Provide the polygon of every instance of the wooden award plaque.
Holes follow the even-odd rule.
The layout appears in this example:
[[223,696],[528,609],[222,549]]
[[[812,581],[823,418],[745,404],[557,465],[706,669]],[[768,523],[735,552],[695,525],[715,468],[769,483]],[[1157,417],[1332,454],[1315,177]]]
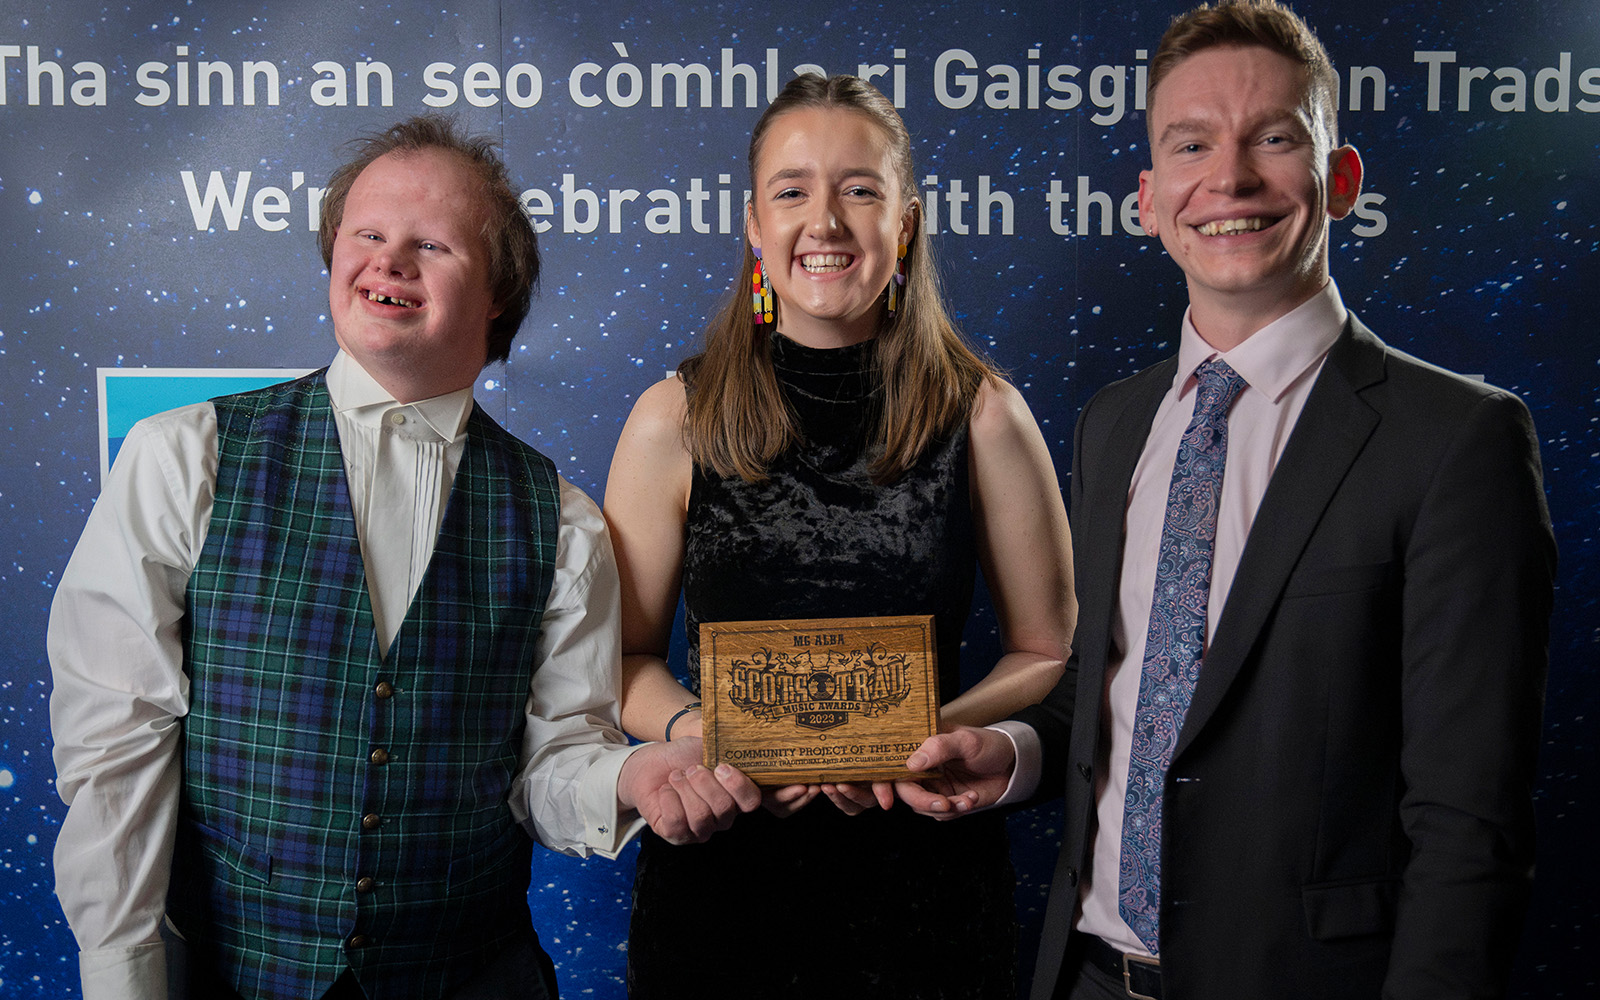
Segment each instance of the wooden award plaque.
[[759,785],[913,779],[931,776],[931,772],[908,772],[903,761],[938,727],[938,676],[932,616],[912,616],[702,623],[699,630],[705,765],[734,764]]

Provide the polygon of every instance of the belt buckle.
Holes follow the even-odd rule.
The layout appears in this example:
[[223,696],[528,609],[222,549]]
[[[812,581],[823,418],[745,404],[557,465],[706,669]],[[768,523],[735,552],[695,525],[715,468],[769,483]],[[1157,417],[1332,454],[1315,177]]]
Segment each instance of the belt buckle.
[[1160,963],[1159,958],[1128,953],[1123,953],[1123,978],[1125,991],[1128,995],[1136,1000],[1163,1000],[1158,996],[1136,992],[1133,985],[1133,974],[1135,966],[1143,966],[1154,972],[1159,978],[1160,970]]

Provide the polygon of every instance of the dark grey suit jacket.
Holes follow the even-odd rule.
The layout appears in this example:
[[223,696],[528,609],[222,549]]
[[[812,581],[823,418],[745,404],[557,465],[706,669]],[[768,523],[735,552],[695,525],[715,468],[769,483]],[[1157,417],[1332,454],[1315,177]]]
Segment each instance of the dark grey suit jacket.
[[[1555,553],[1531,418],[1518,397],[1433,367],[1389,348],[1353,318],[1329,355],[1264,495],[1204,663],[1166,782],[1163,837],[1162,962],[1167,1000],[1492,997],[1502,995],[1526,909],[1534,856],[1531,794],[1541,717]],[[1065,791],[1067,818],[1032,995],[1049,1000],[1059,974],[1093,834],[1096,769],[1105,766],[1101,712],[1130,478],[1177,362],[1170,360],[1096,393],[1078,422],[1071,488],[1079,621],[1067,674],[1045,702],[1018,715],[1039,731],[1045,751],[1040,796]]]

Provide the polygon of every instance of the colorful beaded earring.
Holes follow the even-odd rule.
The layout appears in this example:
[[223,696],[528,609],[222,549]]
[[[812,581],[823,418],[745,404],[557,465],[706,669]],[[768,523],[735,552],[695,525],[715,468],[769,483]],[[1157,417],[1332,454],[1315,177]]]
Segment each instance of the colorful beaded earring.
[[908,246],[902,243],[898,245],[896,268],[888,291],[887,308],[889,315],[894,315],[904,304],[906,277],[905,257],[908,251]]
[[752,301],[755,324],[773,323],[773,302],[770,281],[763,268],[760,248],[753,248],[752,252],[755,259],[752,275]]

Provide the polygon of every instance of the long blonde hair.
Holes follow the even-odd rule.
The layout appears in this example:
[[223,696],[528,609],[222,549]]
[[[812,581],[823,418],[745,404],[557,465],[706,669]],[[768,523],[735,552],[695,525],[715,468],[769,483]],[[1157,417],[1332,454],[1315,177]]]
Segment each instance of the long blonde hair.
[[[883,307],[873,355],[883,388],[883,402],[876,435],[882,450],[872,463],[873,480],[888,483],[913,466],[929,444],[968,419],[982,383],[997,373],[964,342],[947,315],[928,237],[918,211],[905,260],[907,280],[901,307],[892,315]],[[802,436],[782,394],[773,369],[768,329],[755,323],[749,297],[755,259],[747,244],[739,279],[706,330],[706,349],[678,366],[689,392],[683,439],[696,464],[755,483],[765,479],[770,461]],[[835,108],[865,115],[890,137],[901,193],[908,201],[916,192],[908,131],[892,103],[871,85],[849,74],[823,77],[806,73],[790,81],[759,119],[751,137],[748,160],[752,176],[768,129],[783,114],[806,107]]]

